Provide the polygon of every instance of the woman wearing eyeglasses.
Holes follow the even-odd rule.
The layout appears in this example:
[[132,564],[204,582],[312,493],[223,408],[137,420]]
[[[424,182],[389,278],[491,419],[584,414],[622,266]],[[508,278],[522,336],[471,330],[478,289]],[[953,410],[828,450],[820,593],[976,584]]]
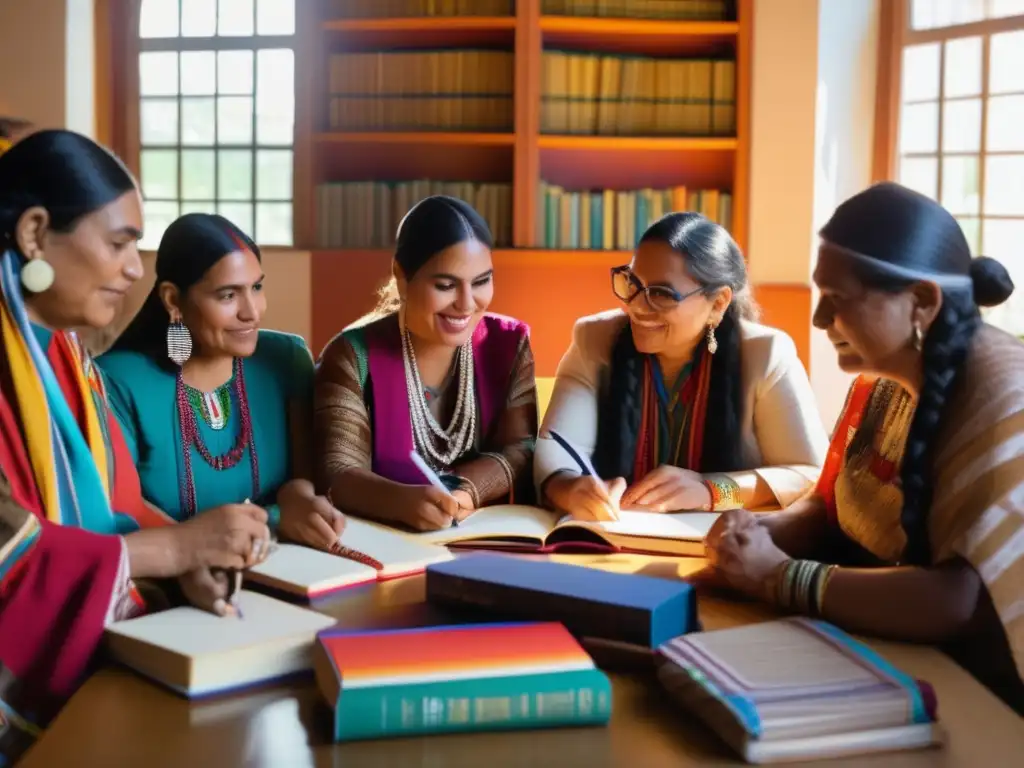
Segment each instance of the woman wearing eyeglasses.
[[[791,339],[781,331],[757,324],[742,253],[725,229],[696,213],[671,213],[656,222],[643,235],[630,264],[612,270],[612,287],[623,308],[578,320],[571,345],[559,365],[553,394],[537,442],[534,468],[540,498],[547,504],[581,519],[614,519],[619,508],[664,512],[785,506],[800,497],[817,478],[829,445],[808,379]],[[556,432],[582,454],[590,456],[598,477],[582,475],[577,462],[549,434]]]

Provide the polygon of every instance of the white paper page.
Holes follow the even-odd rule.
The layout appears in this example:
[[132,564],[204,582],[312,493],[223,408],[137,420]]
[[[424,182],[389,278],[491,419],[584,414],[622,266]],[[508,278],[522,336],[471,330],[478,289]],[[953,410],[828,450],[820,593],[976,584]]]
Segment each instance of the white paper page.
[[620,511],[618,521],[573,521],[568,515],[558,522],[560,524],[573,522],[574,524],[597,528],[618,535],[696,541],[702,541],[720,514],[692,512],[668,514],[634,511]]
[[336,621],[331,617],[254,592],[243,590],[237,596],[245,618],[234,616],[220,617],[206,611],[190,607],[180,607],[112,624],[106,632],[132,638],[190,657],[251,647],[291,637],[307,635],[312,639],[318,631],[334,626]]
[[325,583],[335,586],[340,586],[376,578],[377,573],[375,569],[352,560],[296,544],[280,543],[266,561],[250,569],[249,573],[266,576],[281,582],[292,584],[307,591]]
[[541,540],[552,530],[555,519],[554,514],[541,508],[522,505],[498,505],[490,507],[485,507],[463,520],[459,525],[437,531],[416,535],[417,540],[438,543],[444,543],[488,537],[503,537],[521,536]]
[[345,529],[341,537],[341,545],[363,553],[379,561],[385,566],[384,572],[402,572],[416,569],[421,566],[452,559],[453,555],[442,546],[424,540],[418,536],[409,536],[378,524],[347,516]]

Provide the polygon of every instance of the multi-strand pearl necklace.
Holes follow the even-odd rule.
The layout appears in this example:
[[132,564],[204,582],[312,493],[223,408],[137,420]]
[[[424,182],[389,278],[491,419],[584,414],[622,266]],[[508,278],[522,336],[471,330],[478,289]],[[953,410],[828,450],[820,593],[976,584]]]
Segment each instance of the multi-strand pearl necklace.
[[[402,328],[402,348],[407,392],[416,450],[437,470],[447,469],[452,463],[470,448],[475,438],[476,428],[476,405],[474,381],[474,363],[470,341],[461,346],[456,353],[456,362],[458,378],[458,390],[454,411],[447,429],[442,429],[431,412],[424,394],[424,387],[420,377],[410,334],[406,328]],[[437,443],[445,447],[438,450]]]

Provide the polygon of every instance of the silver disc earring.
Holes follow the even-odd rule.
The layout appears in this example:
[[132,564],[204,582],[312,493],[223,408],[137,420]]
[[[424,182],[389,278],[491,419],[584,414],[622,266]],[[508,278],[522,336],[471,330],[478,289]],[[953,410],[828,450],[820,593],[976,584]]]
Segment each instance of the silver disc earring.
[[167,354],[170,360],[182,367],[190,358],[193,346],[191,335],[188,328],[178,319],[169,323],[167,333]]
[[710,354],[714,355],[718,348],[718,343],[714,331],[715,331],[714,326],[709,323],[706,333],[706,341],[708,350]]

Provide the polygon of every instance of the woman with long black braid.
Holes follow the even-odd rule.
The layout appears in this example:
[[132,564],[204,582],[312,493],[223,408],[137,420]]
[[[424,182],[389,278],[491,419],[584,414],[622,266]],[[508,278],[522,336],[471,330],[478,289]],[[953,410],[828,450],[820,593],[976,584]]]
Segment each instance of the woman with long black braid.
[[1024,711],[1024,344],[982,321],[978,306],[996,306],[1010,297],[1014,286],[1005,268],[993,259],[971,257],[968,243],[954,218],[934,201],[896,184],[876,185],[842,204],[824,228],[815,279],[822,293],[813,323],[828,333],[844,370],[860,374],[852,385],[815,493],[781,513],[758,517],[738,511],[724,514],[708,537],[713,574],[734,587],[789,609],[820,616],[855,632],[944,645],[968,669],[1022,714]]
[[[714,510],[787,504],[799,497],[816,481],[828,444],[807,375],[787,334],[754,322],[755,309],[749,294],[743,254],[725,229],[696,213],[671,213],[652,224],[643,235],[630,264],[612,269],[612,289],[624,308],[578,320],[571,345],[558,367],[555,386],[535,453],[535,477],[543,501],[581,519],[614,517],[619,506],[652,511]],[[598,477],[582,475],[572,457],[547,433],[554,431],[592,458]]]

